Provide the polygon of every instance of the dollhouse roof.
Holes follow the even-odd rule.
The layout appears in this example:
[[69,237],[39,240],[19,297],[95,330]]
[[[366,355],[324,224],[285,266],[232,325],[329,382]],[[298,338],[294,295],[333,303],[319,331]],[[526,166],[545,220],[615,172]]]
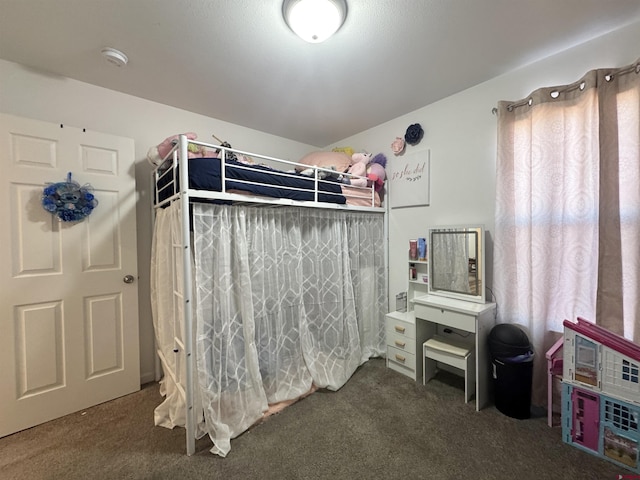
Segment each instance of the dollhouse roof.
[[578,316],[576,323],[569,320],[563,320],[564,327],[572,330],[580,334],[604,345],[630,358],[640,362],[640,346],[621,336],[591,322]]

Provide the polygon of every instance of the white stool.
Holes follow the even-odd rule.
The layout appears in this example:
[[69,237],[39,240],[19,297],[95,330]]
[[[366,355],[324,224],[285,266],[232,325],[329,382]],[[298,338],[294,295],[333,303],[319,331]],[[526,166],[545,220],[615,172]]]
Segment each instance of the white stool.
[[455,367],[464,371],[465,385],[465,402],[469,402],[472,395],[475,394],[475,362],[474,347],[456,340],[439,336],[435,336],[423,343],[423,385],[427,383],[430,379],[434,377],[437,371],[436,362],[440,362]]

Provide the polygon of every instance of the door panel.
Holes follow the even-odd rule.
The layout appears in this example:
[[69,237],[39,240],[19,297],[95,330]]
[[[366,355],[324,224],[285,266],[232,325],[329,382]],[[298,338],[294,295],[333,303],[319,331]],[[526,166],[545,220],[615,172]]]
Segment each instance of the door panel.
[[85,298],[85,316],[87,320],[85,332],[86,364],[85,369],[89,379],[114,372],[122,369],[124,364],[123,359],[123,335],[121,297],[119,293],[108,295],[103,295]]
[[[9,188],[10,198],[10,214],[9,225],[11,225],[12,269],[14,277],[54,274],[61,274],[61,255],[60,232],[56,220],[40,206],[40,197],[42,193],[42,185],[12,183]],[[39,238],[37,243],[28,239]]]
[[17,397],[21,399],[44,392],[63,387],[65,382],[63,365],[62,318],[60,301],[42,304],[23,305],[14,307],[15,317],[16,339],[16,354],[17,366],[16,373],[18,386]]

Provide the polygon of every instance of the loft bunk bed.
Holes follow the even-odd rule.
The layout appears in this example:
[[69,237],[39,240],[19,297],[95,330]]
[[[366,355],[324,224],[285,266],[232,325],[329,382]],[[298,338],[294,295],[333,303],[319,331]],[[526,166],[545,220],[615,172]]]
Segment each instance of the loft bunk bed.
[[[384,319],[387,309],[386,211],[375,188],[347,185],[334,169],[314,166],[199,142],[181,135],[172,149],[153,171],[154,205],[155,216],[151,266],[151,301],[158,356],[162,367],[161,394],[166,398],[154,411],[155,425],[185,428],[187,455],[195,453],[195,440],[208,434],[213,444],[211,452],[225,457],[231,447],[229,441],[272,413],[320,388],[337,391],[368,358],[385,355]],[[191,150],[214,152],[212,157],[188,158]]]

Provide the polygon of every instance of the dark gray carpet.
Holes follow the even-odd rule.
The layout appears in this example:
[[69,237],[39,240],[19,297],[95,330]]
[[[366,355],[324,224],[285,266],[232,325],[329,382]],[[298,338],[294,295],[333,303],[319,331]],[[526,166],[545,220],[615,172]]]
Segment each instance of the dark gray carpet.
[[4,438],[0,440],[0,479],[377,479],[614,479],[631,472],[563,443],[560,429],[546,426],[546,417],[518,420],[507,417],[491,406],[476,413],[473,403],[465,404],[462,380],[458,377],[442,373],[425,387],[386,368],[383,360],[375,359],[365,363],[339,392],[320,391],[286,409],[232,441],[230,454],[225,459],[209,454],[210,439],[198,440],[196,456],[185,456],[184,429],[170,430],[153,426],[153,410],[161,401],[157,384],[147,385],[139,392]]

